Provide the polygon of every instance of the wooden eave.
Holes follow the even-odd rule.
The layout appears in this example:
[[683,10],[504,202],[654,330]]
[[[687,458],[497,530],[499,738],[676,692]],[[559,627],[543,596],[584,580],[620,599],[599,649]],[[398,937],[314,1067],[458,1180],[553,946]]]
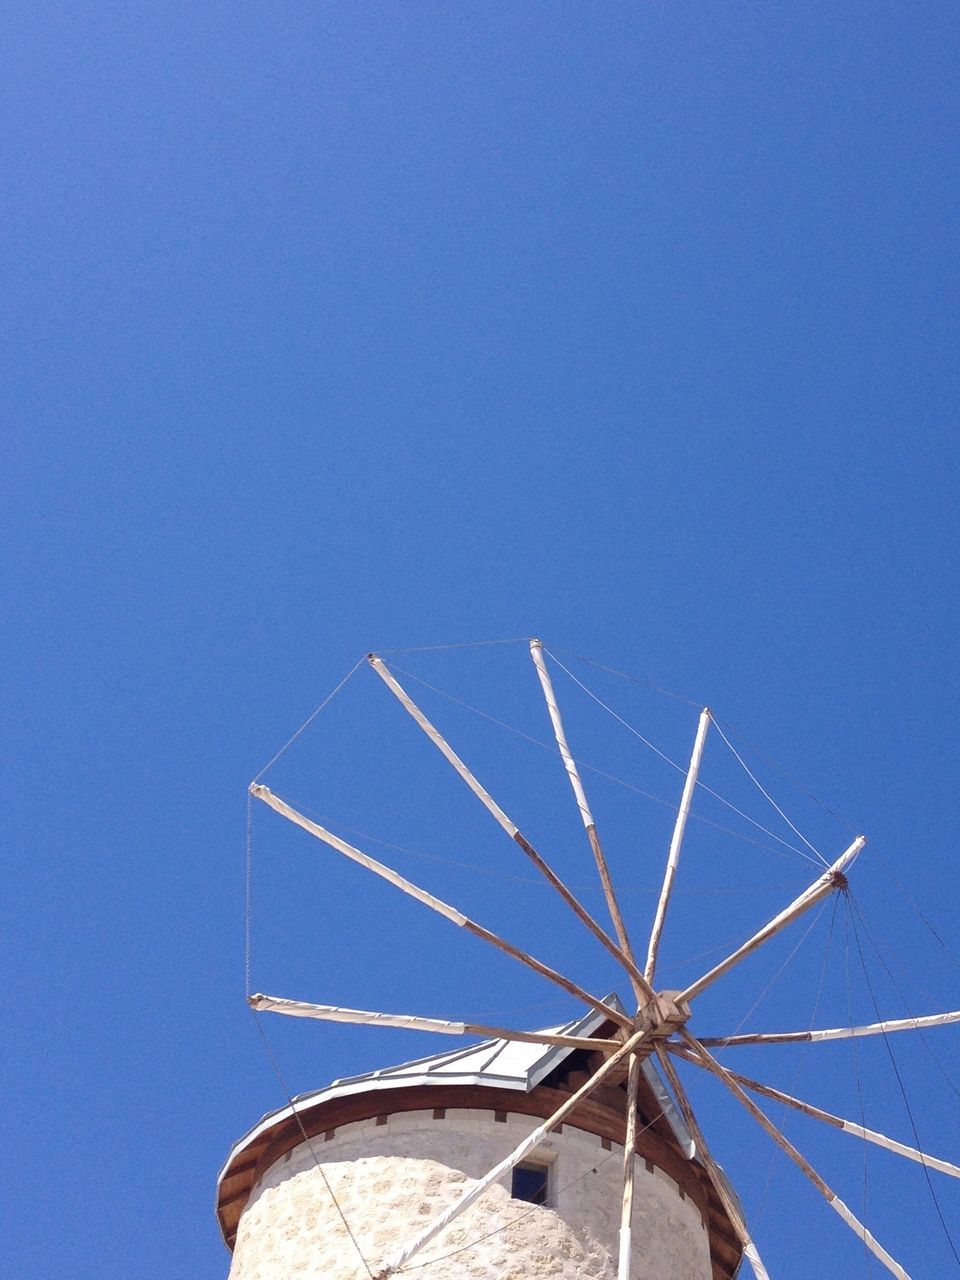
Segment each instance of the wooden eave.
[[[288,1114],[260,1131],[225,1167],[218,1189],[217,1215],[224,1241],[233,1250],[239,1222],[254,1185],[263,1173],[306,1138],[330,1134],[340,1126],[380,1116],[437,1108],[485,1110],[548,1118],[575,1090],[576,1063],[564,1075],[568,1077],[557,1084],[541,1084],[529,1092],[479,1085],[430,1084],[365,1091],[347,1096],[328,1097],[300,1104],[296,1116]],[[700,1162],[686,1158],[664,1118],[660,1116],[637,1137],[636,1155],[674,1179],[684,1196],[696,1203],[707,1227],[714,1280],[731,1280],[740,1263],[741,1249],[728,1218]],[[583,1101],[565,1122],[569,1126],[621,1145],[625,1135],[625,1094],[620,1086],[613,1086]],[[639,1100],[641,1114],[652,1118],[660,1109],[651,1089],[644,1083]]]

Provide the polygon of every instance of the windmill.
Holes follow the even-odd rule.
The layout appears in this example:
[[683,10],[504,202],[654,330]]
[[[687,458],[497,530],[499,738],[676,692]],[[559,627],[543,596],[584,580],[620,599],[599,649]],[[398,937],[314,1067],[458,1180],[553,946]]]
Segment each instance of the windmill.
[[[594,1098],[614,1084],[623,1090],[622,1168],[617,1187],[616,1276],[622,1280],[638,1275],[633,1227],[640,1129],[672,1122],[676,1147],[689,1141],[709,1188],[713,1216],[707,1228],[716,1237],[729,1230],[756,1280],[768,1275],[737,1198],[708,1146],[695,1108],[676,1068],[678,1060],[693,1065],[721,1083],[892,1276],[906,1278],[908,1273],[755,1101],[766,1098],[940,1173],[960,1178],[959,1167],[728,1068],[715,1051],[738,1046],[855,1039],[960,1022],[960,1013],[944,1013],[828,1029],[710,1036],[696,1034],[699,997],[819,904],[847,890],[847,874],[867,841],[858,835],[813,881],[765,923],[682,989],[663,988],[658,981],[659,954],[709,730],[716,723],[708,708],[701,711],[671,834],[665,870],[643,959],[637,958],[583,782],[583,769],[570,747],[546,657],[572,673],[535,638],[528,645],[560,759],[573,794],[611,925],[607,929],[495,799],[410,694],[383,656],[368,655],[369,665],[422,733],[582,926],[613,959],[629,984],[633,1011],[592,991],[334,832],[255,780],[250,796],[429,911],[558,988],[588,1009],[583,1019],[539,1032],[519,1031],[472,1021],[457,1021],[320,1004],[248,992],[251,1008],[296,1017],[463,1036],[489,1036],[500,1046],[524,1046],[525,1082],[546,1053],[588,1055],[585,1079],[566,1078],[558,1104],[483,1172],[476,1171],[427,1218],[390,1226],[403,1239],[365,1268],[377,1280],[410,1271],[490,1194]],[[360,1078],[352,1091],[302,1100],[238,1145],[220,1181],[231,1193],[233,1230],[252,1188],[254,1175],[279,1157],[275,1143],[266,1166],[258,1142],[287,1125],[285,1143],[310,1138],[302,1119],[307,1112],[325,1108],[328,1122],[345,1096],[371,1092],[369,1078]],[[444,1057],[418,1062],[417,1088],[437,1084]],[[658,1081],[667,1085],[656,1115]],[[720,725],[716,731],[736,754]]]

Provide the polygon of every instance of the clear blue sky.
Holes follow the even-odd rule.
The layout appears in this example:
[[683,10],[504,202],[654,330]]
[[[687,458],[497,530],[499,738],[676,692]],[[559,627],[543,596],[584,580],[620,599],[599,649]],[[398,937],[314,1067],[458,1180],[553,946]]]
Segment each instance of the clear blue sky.
[[[0,392],[5,430],[2,678],[6,727],[4,965],[9,984],[0,1073],[8,1114],[2,1160],[6,1274],[36,1280],[223,1280],[229,1266],[212,1217],[214,1177],[232,1141],[283,1098],[243,1003],[243,865],[246,783],[366,649],[536,634],[709,705],[804,787],[750,755],[796,822],[834,856],[850,831],[806,798],[809,790],[872,839],[853,882],[871,929],[900,956],[913,1011],[960,1007],[955,720],[957,693],[958,16],[949,3],[621,4],[22,4],[6,7],[0,73],[2,212]],[[255,823],[254,984],[280,994],[451,1016],[489,1014],[528,1025],[569,1016],[569,1004],[341,869],[263,810]],[[382,839],[520,875],[500,833],[468,804],[369,671],[364,670],[268,778],[280,793]],[[737,1180],[773,1276],[879,1275],[827,1208],[753,1136],[709,1086],[700,1091],[715,1150]],[[692,955],[741,936],[800,889],[813,869],[693,825],[662,980],[695,976]],[[789,1131],[866,1219],[917,1280],[958,1273],[920,1170],[859,1149],[798,1119]],[[433,711],[571,879],[589,881],[588,855],[556,760],[427,694]],[[412,858],[401,867],[599,989],[619,980],[535,887]],[[878,1127],[913,1138],[883,1044],[743,1059],[744,1067],[850,1116]],[[406,656],[400,665],[541,738],[549,730],[521,647]],[[669,830],[669,812],[598,779],[588,784],[637,935],[645,934]],[[273,1021],[267,1026],[292,1089],[432,1050],[433,1042]],[[959,1155],[956,1027],[896,1050],[922,1141],[937,1155]],[[581,753],[675,803],[678,783],[557,672]],[[697,709],[596,674],[599,693],[679,759],[689,755]],[[750,1025],[807,1026],[831,926],[827,913]],[[873,1007],[840,909],[820,1009],[833,1022],[873,1020]],[[785,945],[704,1006],[701,1032],[731,1028],[790,952]],[[767,824],[774,817],[713,740],[704,775]],[[867,957],[885,1015],[903,1016],[903,1002],[872,952]],[[955,1241],[960,1235],[959,1184],[940,1178],[936,1190]],[[892,871],[941,934],[940,945],[902,896]]]

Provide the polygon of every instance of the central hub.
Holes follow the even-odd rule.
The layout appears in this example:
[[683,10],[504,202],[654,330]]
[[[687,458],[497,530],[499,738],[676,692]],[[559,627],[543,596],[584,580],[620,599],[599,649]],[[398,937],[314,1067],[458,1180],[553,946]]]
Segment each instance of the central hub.
[[635,1024],[638,1030],[647,1030],[652,1039],[666,1039],[687,1022],[691,1013],[689,1003],[676,1001],[677,991],[664,991],[659,993],[650,1001],[639,1009]]

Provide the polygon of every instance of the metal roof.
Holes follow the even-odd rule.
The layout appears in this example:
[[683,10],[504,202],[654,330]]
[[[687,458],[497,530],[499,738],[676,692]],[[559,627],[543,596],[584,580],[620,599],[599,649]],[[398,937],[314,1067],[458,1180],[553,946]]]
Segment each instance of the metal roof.
[[[413,1060],[360,1075],[338,1079],[324,1089],[299,1095],[293,1101],[296,1107],[379,1090],[428,1085],[472,1085],[530,1092],[575,1050],[565,1046],[546,1046],[499,1039],[484,1041],[443,1053]],[[653,1063],[648,1059],[642,1063],[643,1074],[654,1092],[678,1143],[689,1160],[696,1154],[695,1144]],[[220,1174],[220,1179],[238,1154],[264,1132],[293,1114],[293,1108],[289,1106],[268,1114],[234,1145]],[[562,1025],[543,1029],[544,1033],[577,1036],[592,1036],[605,1021],[603,1014],[595,1010],[581,1018]],[[603,1001],[607,1006],[626,1012],[618,998],[612,994]]]
[[[419,1084],[473,1084],[531,1091],[574,1050],[564,1046],[549,1046],[500,1039],[485,1041],[356,1076],[335,1081],[332,1087],[366,1083],[374,1087],[397,1087],[409,1082]],[[606,1020],[597,1010],[586,1016],[565,1024],[544,1029],[543,1034],[592,1036]],[[618,999],[611,995],[604,1003],[623,1011]]]

